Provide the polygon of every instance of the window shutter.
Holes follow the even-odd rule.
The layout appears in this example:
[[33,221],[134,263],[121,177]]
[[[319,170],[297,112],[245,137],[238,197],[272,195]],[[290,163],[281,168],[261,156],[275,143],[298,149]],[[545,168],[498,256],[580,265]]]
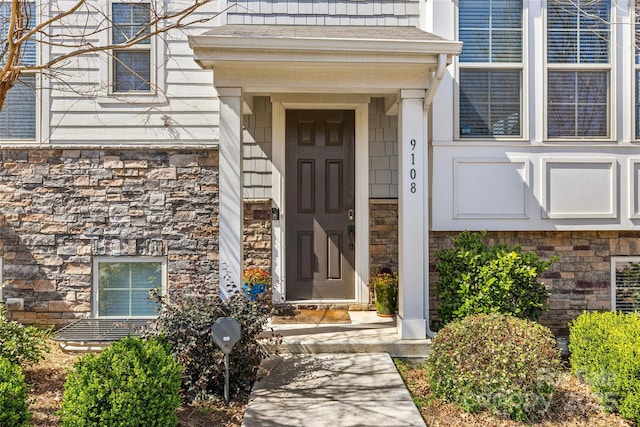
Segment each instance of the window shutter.
[[634,262],[617,262],[615,265],[615,309],[618,311],[627,312],[640,311],[640,263]]

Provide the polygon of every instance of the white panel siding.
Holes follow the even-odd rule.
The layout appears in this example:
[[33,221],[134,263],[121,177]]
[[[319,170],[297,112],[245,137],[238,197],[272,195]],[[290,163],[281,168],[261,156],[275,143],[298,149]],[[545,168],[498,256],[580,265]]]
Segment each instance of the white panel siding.
[[[455,219],[471,218],[480,219],[485,218],[500,219],[517,218],[526,219],[528,215],[527,208],[527,203],[529,187],[529,173],[528,162],[483,159],[454,159],[454,215]],[[500,191],[494,190],[500,187]]]

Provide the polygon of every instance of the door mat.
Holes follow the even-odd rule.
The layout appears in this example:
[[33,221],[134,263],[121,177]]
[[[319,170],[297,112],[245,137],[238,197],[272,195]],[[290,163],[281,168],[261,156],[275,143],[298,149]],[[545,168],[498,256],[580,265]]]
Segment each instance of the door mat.
[[290,315],[274,316],[270,319],[272,324],[347,324],[351,323],[348,311],[344,310],[296,310]]

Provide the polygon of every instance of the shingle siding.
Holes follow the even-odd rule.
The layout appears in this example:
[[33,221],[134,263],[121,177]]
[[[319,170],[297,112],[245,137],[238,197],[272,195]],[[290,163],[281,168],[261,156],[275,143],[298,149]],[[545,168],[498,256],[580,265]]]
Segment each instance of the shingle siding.
[[227,2],[231,7],[227,15],[227,24],[262,25],[266,24],[275,25],[303,25],[388,26],[419,26],[419,0],[413,0],[274,0],[240,0],[236,2]]

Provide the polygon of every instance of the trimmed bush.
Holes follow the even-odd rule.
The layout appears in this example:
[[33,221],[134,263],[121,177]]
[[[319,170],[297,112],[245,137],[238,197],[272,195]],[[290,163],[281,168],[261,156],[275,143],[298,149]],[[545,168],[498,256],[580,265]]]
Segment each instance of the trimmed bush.
[[28,394],[28,390],[25,383],[25,379],[20,366],[3,357],[0,357],[0,426],[7,427],[18,427],[29,426],[28,421],[32,418],[28,408],[29,405],[27,400]]
[[553,335],[549,329],[531,321],[497,313],[473,315],[446,325],[433,340],[426,368],[429,378],[430,385],[436,396],[458,405],[469,413],[484,410],[503,415],[519,421],[532,421],[538,419],[549,407],[560,368],[560,355]]
[[570,338],[569,349],[571,353],[570,360],[573,372],[586,381],[599,396],[602,404],[606,410],[619,413],[624,418],[640,423],[640,313],[627,314],[610,312],[584,312],[570,324]]
[[498,312],[532,320],[537,320],[540,314],[548,309],[549,290],[545,284],[538,281],[538,277],[549,268],[556,258],[543,262],[537,254],[523,251],[520,247],[511,248],[501,244],[489,247],[485,242],[487,232],[475,233],[464,231],[456,238],[452,238],[453,248],[437,252],[436,270],[440,279],[435,286],[439,301],[438,311],[442,324],[473,314]]
[[150,324],[146,333],[151,336],[157,336],[169,344],[174,355],[185,368],[182,387],[183,396],[187,401],[220,400],[224,397],[224,355],[212,341],[210,332],[211,326],[219,317],[232,317],[240,323],[242,332],[241,338],[229,356],[230,383],[230,398],[241,400],[247,398],[258,373],[261,361],[269,355],[266,344],[276,345],[278,341],[277,337],[266,338],[260,335],[265,329],[271,309],[270,297],[265,293],[249,298],[242,292],[236,292],[224,302],[218,293],[205,286],[196,286],[187,292],[173,294],[168,298],[159,298],[161,305],[159,317]]
[[108,426],[118,427],[151,426],[165,427],[178,425],[175,410],[180,404],[179,392],[182,369],[165,346],[156,340],[143,341],[139,338],[127,337],[114,343],[98,355],[88,354],[81,357],[74,366],[75,370],[68,375],[60,412],[62,425],[66,427]]
[[8,359],[11,363],[18,364],[22,366],[35,363],[43,359],[45,354],[48,350],[47,341],[50,336],[50,330],[44,330],[34,326],[26,326],[18,322],[6,319],[4,315],[4,307],[0,303],[0,356]]

